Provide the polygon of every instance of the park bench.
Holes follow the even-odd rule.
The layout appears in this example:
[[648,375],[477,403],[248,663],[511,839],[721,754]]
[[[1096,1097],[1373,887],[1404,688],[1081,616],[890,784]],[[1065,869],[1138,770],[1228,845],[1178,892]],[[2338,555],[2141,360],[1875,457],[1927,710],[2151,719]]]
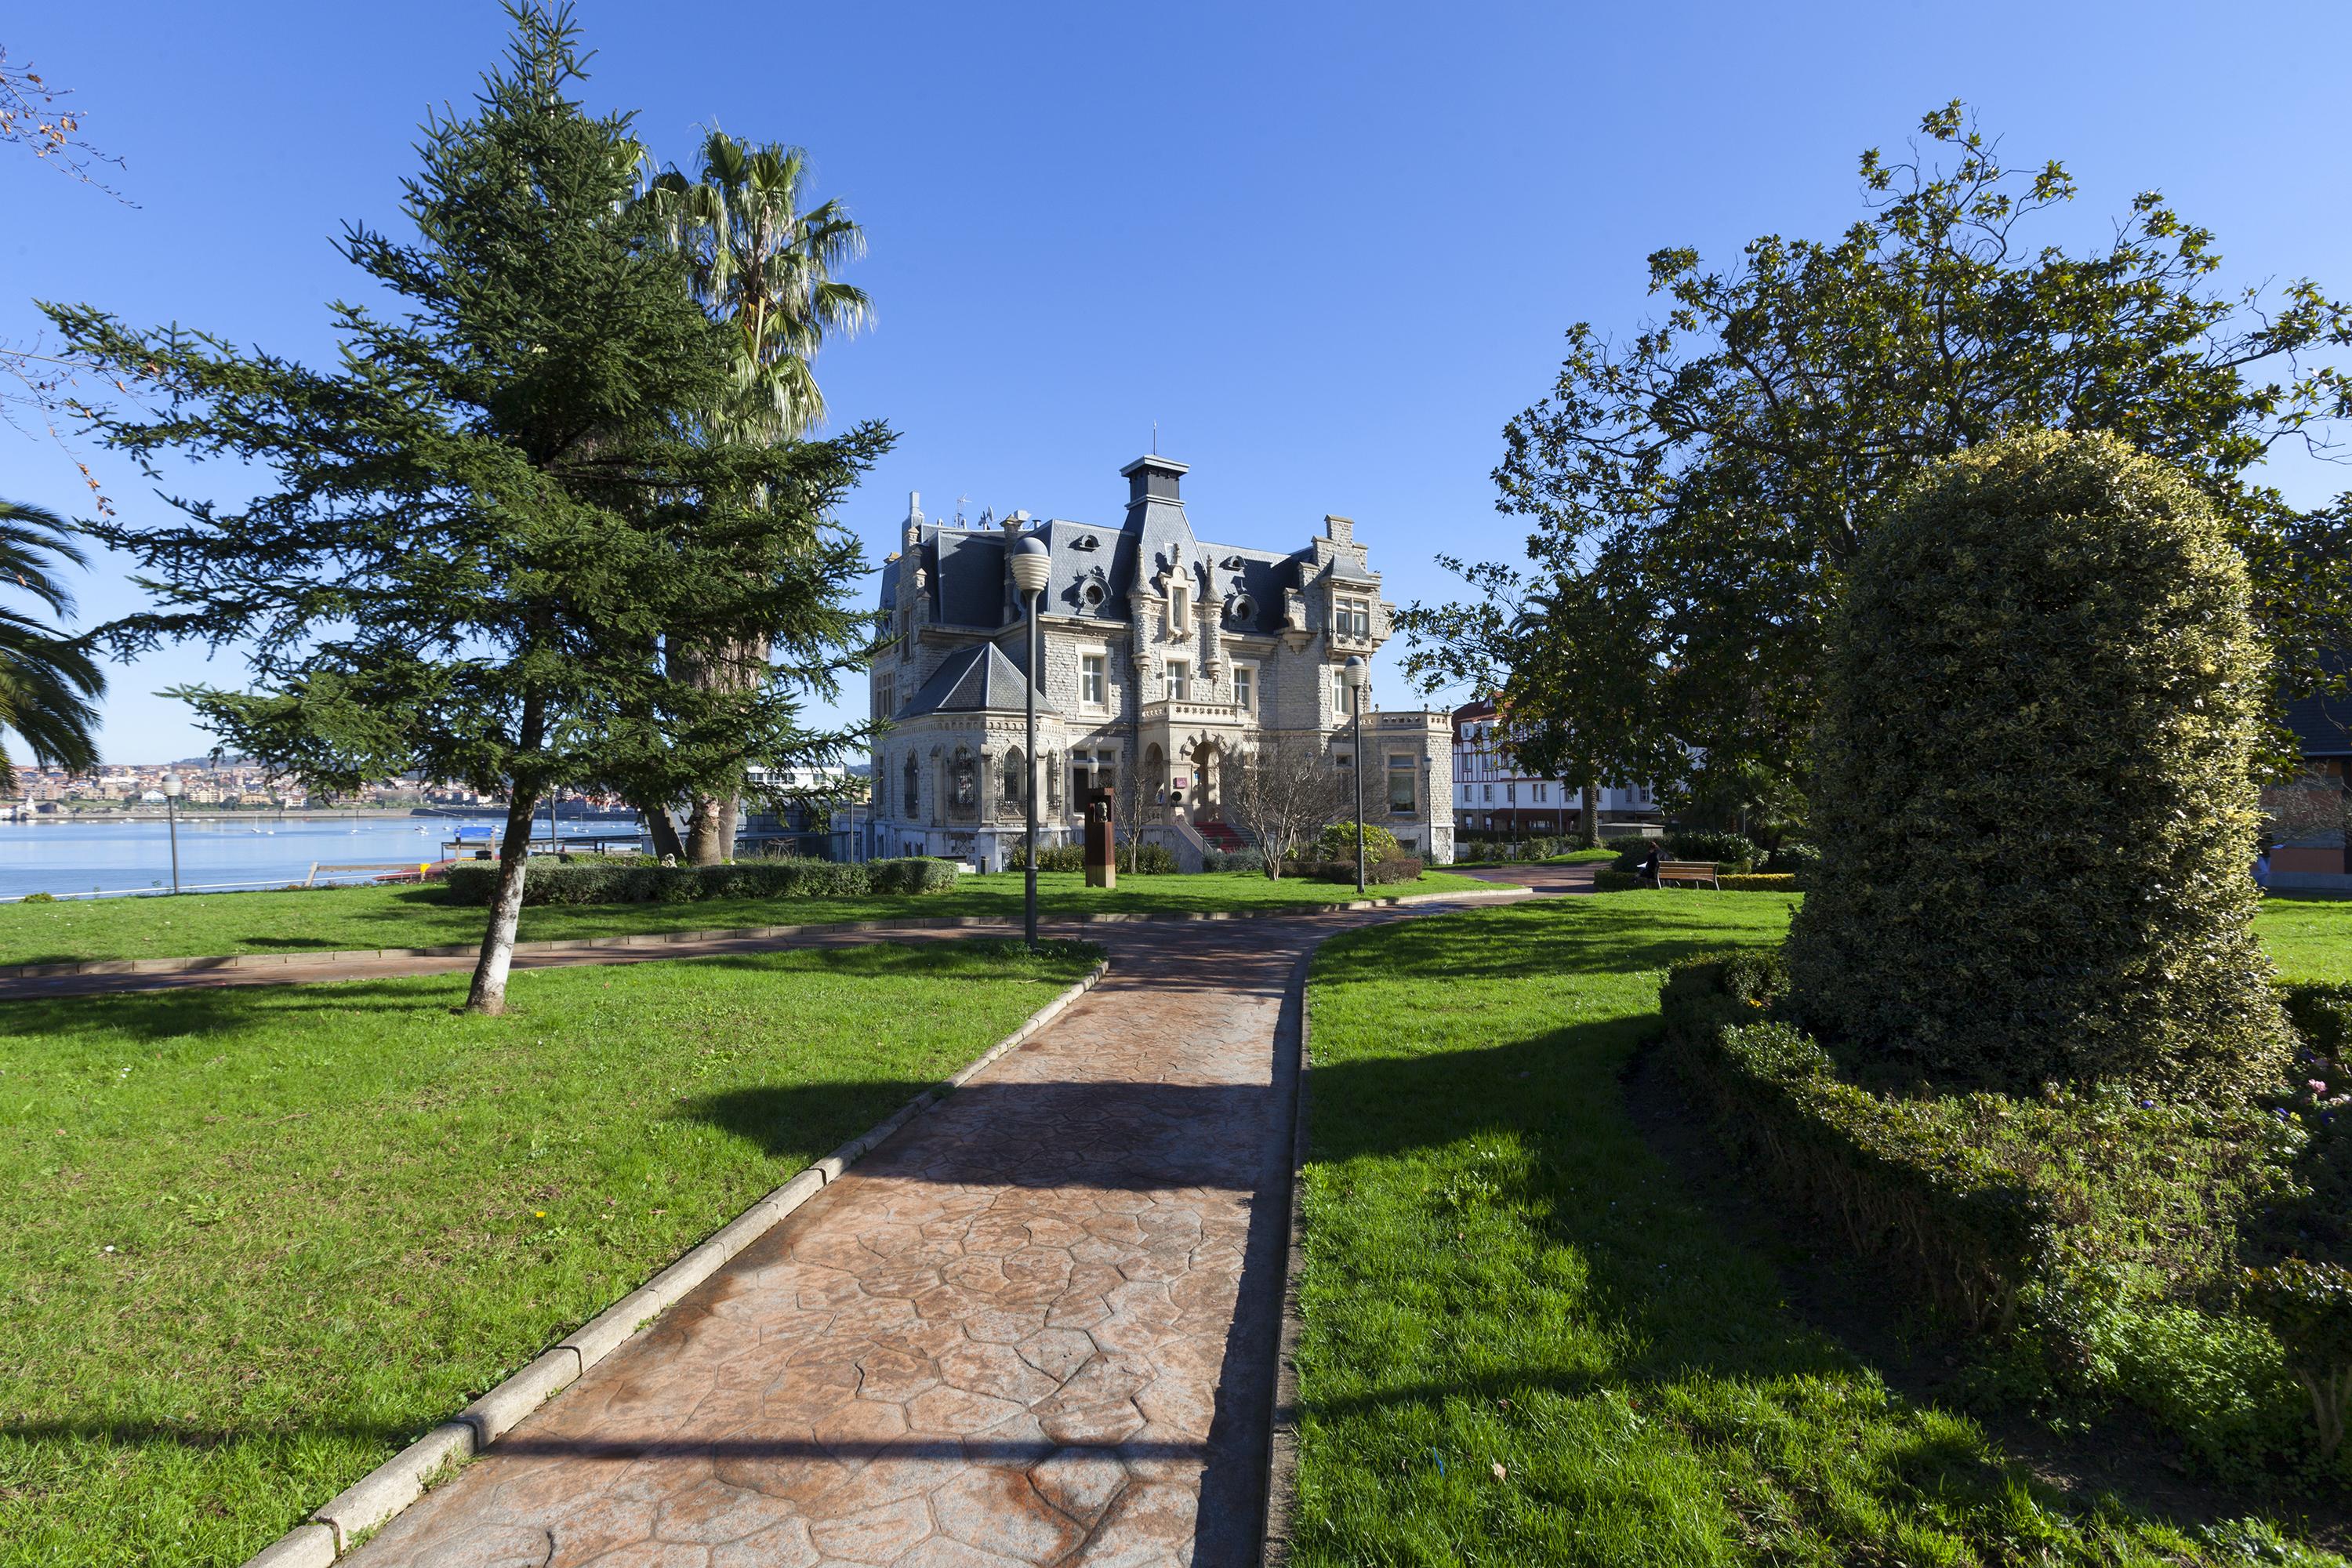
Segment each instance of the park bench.
[[1703,883],[1719,890],[1717,864],[1711,861],[1698,862],[1669,860],[1660,860],[1656,871],[1656,880],[1660,888],[1671,882]]

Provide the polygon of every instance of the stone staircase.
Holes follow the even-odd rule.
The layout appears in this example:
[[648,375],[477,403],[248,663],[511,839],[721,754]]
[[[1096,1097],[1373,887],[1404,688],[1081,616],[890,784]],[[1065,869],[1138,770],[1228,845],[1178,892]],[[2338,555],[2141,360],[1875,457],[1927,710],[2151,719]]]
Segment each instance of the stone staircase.
[[1227,855],[1255,847],[1255,838],[1232,825],[1222,820],[1198,820],[1193,823],[1194,828],[1210,847]]

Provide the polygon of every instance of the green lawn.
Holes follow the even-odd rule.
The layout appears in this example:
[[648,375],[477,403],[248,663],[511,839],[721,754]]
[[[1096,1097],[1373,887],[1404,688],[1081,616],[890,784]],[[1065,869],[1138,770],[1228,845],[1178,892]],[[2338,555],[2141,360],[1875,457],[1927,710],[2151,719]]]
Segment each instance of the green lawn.
[[506,1017],[452,1016],[464,976],[154,994],[0,1006],[0,1564],[235,1566],[337,1491],[631,1289],[770,1188],[984,1049],[1084,972],[1079,959],[1005,957],[998,942],[887,945],[614,967],[518,972]]
[[1369,929],[1335,939],[1316,959],[1312,1001],[1311,1160],[1305,1184],[1299,1562],[1315,1564],[1533,1563],[2073,1563],[2230,1559],[2161,1521],[2128,1518],[2111,1503],[2066,1503],[2026,1478],[1963,1415],[1903,1400],[1853,1357],[1790,1317],[1767,1261],[1730,1238],[1691,1202],[1626,1117],[1620,1076],[1655,1019],[1659,971],[1679,956],[1781,937],[1792,897],[1643,891],[1477,910]]
[[[438,946],[479,942],[488,915],[484,909],[446,904],[437,888],[372,886],[289,892],[258,892],[0,906],[0,965],[235,953]],[[964,916],[1019,920],[1024,895],[1021,873],[964,877],[950,893],[846,899],[719,900],[680,904],[530,907],[522,912],[520,937],[538,940],[889,918]],[[1038,880],[1045,917],[1106,911],[1185,912],[1352,900],[1353,886],[1236,874],[1121,876],[1117,890],[1088,889],[1081,873],[1041,873]],[[1411,883],[1374,889],[1381,896],[1491,889],[1496,884],[1433,871]]]
[[2352,900],[2323,898],[2301,898],[2273,894],[2264,900],[2255,923],[2281,979],[2300,982],[2352,983]]

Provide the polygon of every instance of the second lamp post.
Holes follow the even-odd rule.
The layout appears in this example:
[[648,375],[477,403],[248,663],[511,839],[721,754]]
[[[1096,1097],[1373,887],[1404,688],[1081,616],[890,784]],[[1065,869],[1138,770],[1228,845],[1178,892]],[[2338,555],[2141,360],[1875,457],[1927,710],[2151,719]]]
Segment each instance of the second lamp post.
[[1353,773],[1355,789],[1356,886],[1360,896],[1366,893],[1366,856],[1363,794],[1365,761],[1361,747],[1361,713],[1364,691],[1369,680],[1369,669],[1362,657],[1350,655],[1343,666],[1342,678],[1352,715]]
[[1024,928],[1026,943],[1034,949],[1037,942],[1037,865],[1038,850],[1036,695],[1041,662],[1038,643],[1038,605],[1050,574],[1050,555],[1044,542],[1033,533],[1021,538],[1011,549],[1009,564],[1016,590],[1026,607],[1024,668],[1026,730],[1024,758],[1025,852]]

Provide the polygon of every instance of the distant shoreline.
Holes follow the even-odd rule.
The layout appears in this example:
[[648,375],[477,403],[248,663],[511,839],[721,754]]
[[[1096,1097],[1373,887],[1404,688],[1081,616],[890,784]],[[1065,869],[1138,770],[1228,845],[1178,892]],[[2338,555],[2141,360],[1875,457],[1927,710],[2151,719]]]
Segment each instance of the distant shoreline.
[[[408,808],[368,808],[314,810],[257,810],[182,809],[176,815],[180,822],[314,821],[396,820],[419,822],[503,819],[507,812],[500,806],[486,806],[474,810],[441,808],[423,812]],[[152,807],[135,810],[20,815],[5,820],[26,825],[83,825],[168,820],[165,810]],[[634,823],[634,817],[558,816],[564,824],[600,823]],[[544,812],[534,817],[535,822],[545,822]]]

